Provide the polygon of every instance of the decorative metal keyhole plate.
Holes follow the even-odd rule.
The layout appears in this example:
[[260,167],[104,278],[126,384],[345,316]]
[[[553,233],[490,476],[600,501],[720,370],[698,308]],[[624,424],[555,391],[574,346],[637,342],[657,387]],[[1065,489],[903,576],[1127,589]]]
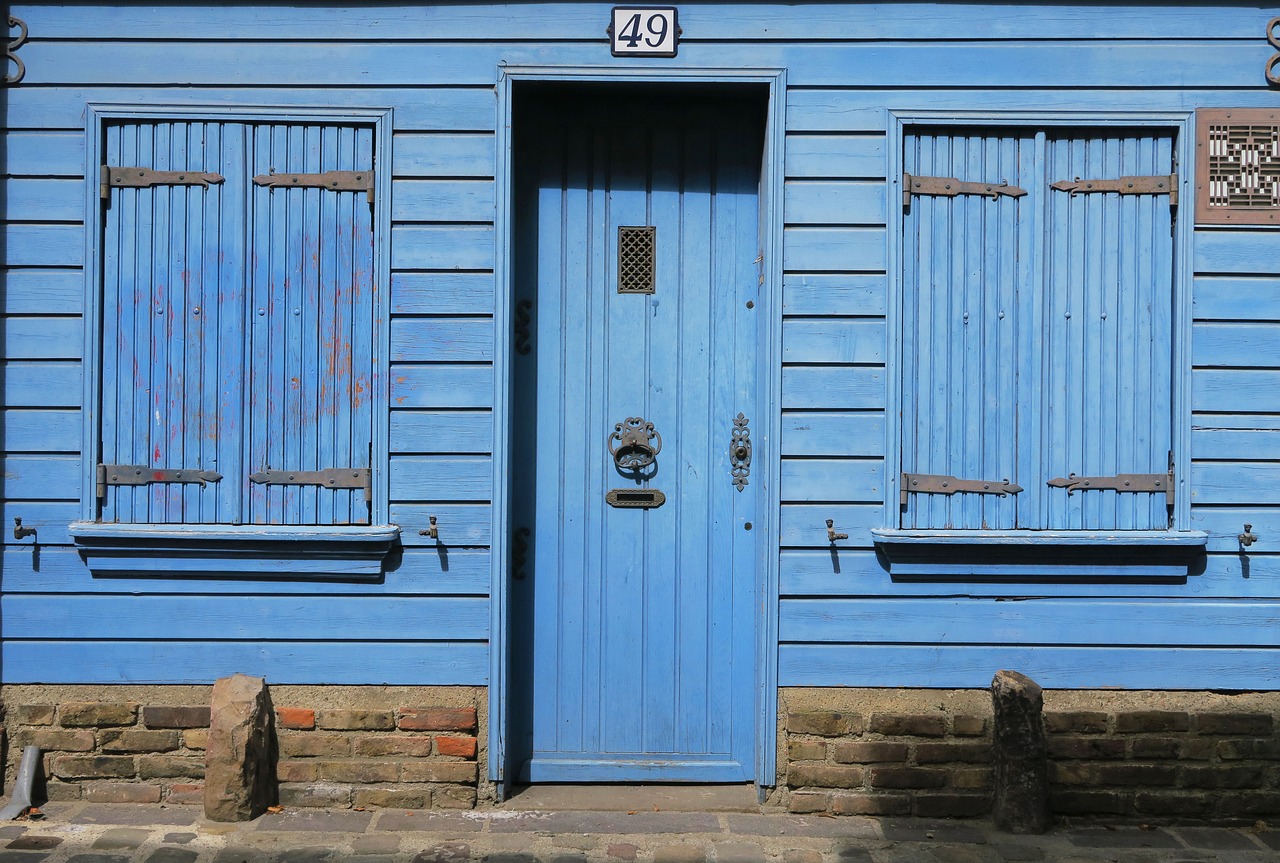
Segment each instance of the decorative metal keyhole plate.
[[1280,222],[1280,112],[1268,109],[1203,109],[1197,112],[1197,221],[1203,223],[1234,224],[1275,224]]
[[742,491],[748,483],[751,461],[751,448],[749,421],[741,411],[734,420],[734,426],[730,451],[731,472],[733,477],[733,483],[738,491]]
[[655,293],[656,226],[618,226],[618,293],[649,294]]
[[662,447],[661,437],[656,431],[653,424],[642,417],[629,417],[623,422],[616,424],[614,432],[608,438],[609,449],[619,470],[635,471],[650,466]]

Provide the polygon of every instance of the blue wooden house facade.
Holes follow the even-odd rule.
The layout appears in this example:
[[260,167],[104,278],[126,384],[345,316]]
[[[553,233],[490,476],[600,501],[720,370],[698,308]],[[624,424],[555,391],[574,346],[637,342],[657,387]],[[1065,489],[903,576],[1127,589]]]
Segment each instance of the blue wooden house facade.
[[623,10],[599,3],[12,5],[4,107],[4,518],[1,682],[8,688],[197,685],[237,671],[300,687],[471,688],[482,713],[481,783],[574,781],[779,782],[788,770],[786,693],[983,689],[997,668],[1017,668],[1053,690],[1276,691],[1280,570],[1274,543],[1280,446],[1280,88],[1274,85],[1272,10],[1249,3],[688,3]]

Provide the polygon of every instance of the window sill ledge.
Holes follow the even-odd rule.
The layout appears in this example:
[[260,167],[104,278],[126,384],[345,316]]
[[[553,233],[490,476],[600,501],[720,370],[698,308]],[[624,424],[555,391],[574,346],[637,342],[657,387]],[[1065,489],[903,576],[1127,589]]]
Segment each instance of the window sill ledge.
[[399,542],[398,525],[350,526],[188,525],[73,522],[68,530],[93,576],[222,577],[341,580],[346,579],[376,579],[382,575],[385,558]]
[[877,549],[893,577],[928,580],[997,578],[1038,580],[1064,578],[1106,581],[1139,578],[1185,579],[1204,555],[1208,534],[1202,531],[1002,531],[875,529],[871,531]]

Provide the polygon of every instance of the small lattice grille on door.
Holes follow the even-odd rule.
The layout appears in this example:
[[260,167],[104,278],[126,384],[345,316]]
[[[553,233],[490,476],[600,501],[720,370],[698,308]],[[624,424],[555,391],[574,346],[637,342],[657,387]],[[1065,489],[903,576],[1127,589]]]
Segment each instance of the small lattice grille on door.
[[618,293],[629,293],[654,294],[655,286],[656,226],[618,226]]
[[1280,112],[1264,109],[1203,109],[1197,112],[1197,222],[1227,224],[1280,224]]

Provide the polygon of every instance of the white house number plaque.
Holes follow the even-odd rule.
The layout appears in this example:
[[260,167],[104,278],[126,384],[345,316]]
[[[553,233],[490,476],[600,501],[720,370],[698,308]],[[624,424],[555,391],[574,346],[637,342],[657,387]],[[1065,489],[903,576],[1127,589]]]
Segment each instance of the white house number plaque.
[[676,7],[653,7],[619,6],[612,9],[612,20],[610,28],[612,55],[619,56],[676,57],[679,32]]

